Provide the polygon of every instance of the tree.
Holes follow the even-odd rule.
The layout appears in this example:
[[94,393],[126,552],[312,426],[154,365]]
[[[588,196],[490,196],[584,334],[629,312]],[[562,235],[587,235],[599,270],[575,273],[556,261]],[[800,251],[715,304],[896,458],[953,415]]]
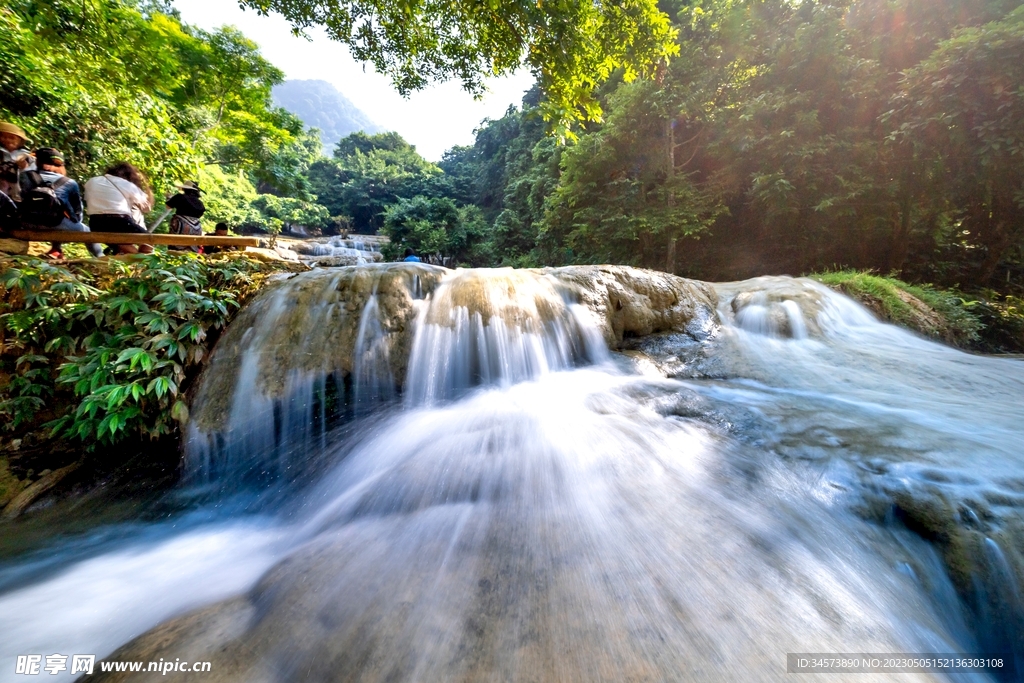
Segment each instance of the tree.
[[657,85],[652,83],[634,83],[620,86],[610,98],[608,122],[599,130],[582,136],[579,142],[561,155],[561,179],[548,201],[540,238],[548,260],[577,262],[613,262],[664,269],[678,238],[698,235],[706,230],[720,210],[717,200],[692,182],[686,170],[678,167],[666,129],[671,130],[672,120],[659,113],[667,108],[657,104]]
[[368,134],[362,131],[357,131],[341,139],[336,145],[333,154],[334,158],[345,160],[352,156],[358,151],[365,155],[377,150],[395,152],[411,152],[416,149],[396,132],[387,132],[375,134]]
[[478,96],[484,92],[484,76],[507,74],[524,65],[537,75],[546,98],[541,111],[559,135],[568,135],[571,124],[587,119],[598,119],[602,109],[593,94],[595,86],[619,70],[627,81],[654,74],[657,63],[675,52],[674,30],[655,0],[621,0],[617,2],[509,0],[502,2],[480,2],[476,0],[420,0],[414,3],[391,0],[241,0],[241,4],[263,13],[280,12],[298,31],[316,25],[323,26],[329,36],[348,45],[356,59],[371,62],[379,72],[388,74],[402,94],[422,88],[430,80],[461,80],[464,88]]
[[419,195],[438,196],[444,193],[435,184],[442,173],[441,169],[421,157],[412,146],[396,133],[368,135],[359,131],[339,141],[334,159],[322,159],[312,164],[309,171],[310,184],[313,191],[332,216],[347,216],[351,218],[353,231],[365,233],[376,233],[383,224],[385,210],[400,199],[407,199]]
[[327,226],[330,220],[330,216],[326,209],[318,204],[297,199],[266,194],[260,194],[251,204],[270,219],[278,221],[285,227],[294,226],[300,226],[317,229],[321,229]]
[[457,207],[454,201],[448,198],[434,198],[418,196],[411,199],[403,199],[388,208],[385,214],[382,232],[391,239],[384,252],[386,258],[397,259],[407,247],[420,254],[437,256],[448,265],[485,265],[488,256],[478,250],[486,227],[476,206]]
[[1024,239],[1024,86],[1024,9],[1018,9],[1001,21],[959,31],[919,65],[908,72],[889,118],[896,128],[892,139],[910,146],[918,158],[944,166],[940,187],[954,197],[961,230],[968,243],[983,247],[985,255],[978,267],[977,280],[988,283],[1006,252]]
[[159,197],[172,190],[174,182],[194,177],[203,163],[225,165],[230,173],[246,171],[263,189],[311,199],[304,173],[312,157],[320,155],[319,144],[313,150],[300,120],[271,104],[270,91],[284,75],[261,56],[256,45],[229,26],[210,33],[184,25],[161,1],[135,2],[120,0],[14,0],[0,10],[0,57],[4,66],[0,79],[0,118],[22,124],[38,146],[57,146],[68,157],[70,173],[81,179],[100,172],[109,164],[123,159],[136,164],[150,178]]

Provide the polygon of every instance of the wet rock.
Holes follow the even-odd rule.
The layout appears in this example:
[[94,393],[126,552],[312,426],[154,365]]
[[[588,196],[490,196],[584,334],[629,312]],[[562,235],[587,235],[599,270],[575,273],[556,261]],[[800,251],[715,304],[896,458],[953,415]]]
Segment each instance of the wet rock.
[[375,317],[379,322],[395,376],[402,378],[408,357],[416,297],[433,291],[447,271],[441,268],[420,264],[388,264],[305,273],[273,285],[240,313],[219,341],[194,402],[193,417],[197,428],[212,432],[225,424],[240,373],[247,358],[259,364],[256,389],[266,396],[285,396],[295,376],[351,375],[362,314],[372,296],[376,301]]
[[798,278],[763,277],[736,283],[715,283],[715,290],[726,305],[720,308],[721,313],[730,317],[738,327],[767,336],[782,338],[800,338],[821,336],[818,320],[823,308],[823,286],[810,280]]
[[714,289],[706,283],[687,279],[664,273],[621,266],[572,266],[543,270],[574,291],[580,302],[594,313],[607,343],[613,348],[619,347],[625,339],[669,331],[682,332],[698,320],[698,325],[706,325],[707,320],[717,320],[715,313],[717,298]]
[[689,333],[663,333],[624,341],[624,353],[628,354],[637,365],[638,372],[646,373],[649,369],[663,376],[675,379],[710,378],[721,378],[727,376],[726,370],[719,357],[720,349],[713,343],[713,337],[699,340]]
[[3,509],[2,518],[6,520],[13,519],[21,515],[24,510],[46,493],[52,489],[66,477],[78,469],[82,463],[74,463],[54,471],[46,470],[40,473],[40,478],[14,497]]
[[[387,372],[398,387],[403,384],[409,359],[419,301],[434,295],[425,323],[446,326],[453,325],[453,311],[463,308],[470,319],[478,315],[485,325],[495,318],[503,321],[506,327],[533,331],[565,313],[566,297],[585,306],[605,341],[614,348],[633,338],[671,330],[693,337],[708,334],[716,327],[715,294],[709,285],[658,272],[618,266],[580,266],[539,270],[498,269],[454,271],[424,264],[398,263],[346,268],[302,274],[265,291],[237,317],[218,344],[195,401],[193,416],[200,431],[213,432],[225,425],[244,359],[259,350],[257,390],[269,397],[286,397],[298,378],[334,375],[345,378],[353,374],[362,320],[368,314],[379,331],[376,353],[388,362]],[[374,310],[366,312],[372,298]]]
[[278,262],[283,261],[298,262],[298,255],[291,251],[286,249],[275,249],[259,247],[247,247],[245,254],[264,262]]

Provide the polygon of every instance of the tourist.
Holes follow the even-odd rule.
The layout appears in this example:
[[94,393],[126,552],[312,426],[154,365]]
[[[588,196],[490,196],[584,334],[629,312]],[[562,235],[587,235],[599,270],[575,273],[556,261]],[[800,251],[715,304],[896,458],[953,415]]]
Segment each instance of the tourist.
[[[26,147],[28,140],[24,130],[14,124],[6,122],[0,122],[0,162],[6,162],[13,163],[19,172],[36,170],[35,160],[31,153]],[[20,202],[20,181],[15,183],[8,195],[13,201]]]
[[17,188],[19,172],[17,165],[12,162],[0,162],[0,232],[9,232],[20,227],[17,204],[11,199],[10,194]]
[[[237,247],[231,246],[204,246],[204,253],[209,254],[213,254],[237,250]],[[210,236],[229,237],[227,224],[223,222],[220,222],[215,225],[215,229],[213,233],[209,234]]]
[[405,256],[403,260],[405,262],[421,262],[421,259],[416,255],[414,251],[410,246],[405,249]]
[[[205,207],[200,197],[201,193],[198,183],[191,181],[186,181],[176,186],[181,191],[167,200],[166,205],[169,209],[173,209],[175,213],[171,220],[169,231],[172,234],[202,236],[201,218],[205,212]],[[171,246],[170,249],[177,250],[188,250],[198,253],[202,253],[202,246]]]
[[[104,175],[91,178],[85,185],[86,210],[90,218],[90,226],[93,232],[136,233],[147,234],[143,215],[153,207],[153,196],[142,173],[128,162],[121,162],[109,168]],[[118,245],[118,253],[152,253],[153,247],[147,244],[133,245]]]
[[[24,227],[79,232],[89,232],[90,228],[82,222],[83,214],[83,205],[81,191],[77,182],[66,176],[66,169],[63,155],[55,148],[41,148],[35,151],[36,166],[41,170],[37,172],[32,171],[22,174],[30,178],[23,190],[22,215],[21,219]],[[44,204],[48,194],[59,203],[53,207],[47,206],[34,212],[32,206],[35,193],[44,201],[37,204]],[[63,255],[60,243],[53,243],[51,250],[44,256],[55,259],[62,259]],[[88,243],[87,248],[95,256],[102,256],[102,247],[95,243]]]

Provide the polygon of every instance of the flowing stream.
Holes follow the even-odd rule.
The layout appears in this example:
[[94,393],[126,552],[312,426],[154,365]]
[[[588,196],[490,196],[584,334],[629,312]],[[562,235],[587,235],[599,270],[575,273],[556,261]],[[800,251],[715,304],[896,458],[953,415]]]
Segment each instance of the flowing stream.
[[828,680],[1019,680],[1024,673],[1024,401],[1024,362],[965,354],[879,322],[858,304],[811,281],[774,277],[716,285],[718,315],[678,330],[623,340],[623,353],[609,349],[600,320],[563,281],[537,271],[445,271],[417,266],[366,266],[300,274],[263,295],[234,323],[236,336],[216,351],[193,412],[182,483],[163,502],[170,512],[60,540],[0,567],[0,681],[25,679],[13,673],[17,654],[95,654],[125,659],[212,661],[212,671],[186,680],[277,681],[772,681],[786,679],[787,652],[991,653],[1007,657],[1007,669],[955,674],[832,674]]

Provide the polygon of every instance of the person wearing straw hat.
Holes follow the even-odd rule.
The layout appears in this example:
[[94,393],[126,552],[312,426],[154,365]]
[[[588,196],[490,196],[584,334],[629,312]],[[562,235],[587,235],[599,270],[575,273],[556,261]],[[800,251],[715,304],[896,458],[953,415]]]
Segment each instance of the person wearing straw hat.
[[[20,172],[25,171],[32,171],[36,170],[35,159],[31,153],[26,147],[28,139],[23,129],[16,125],[8,122],[0,122],[0,161],[14,164]],[[9,197],[16,202],[20,202],[20,185],[16,184]]]
[[[205,206],[200,197],[201,191],[197,182],[189,180],[175,186],[181,191],[167,200],[166,206],[176,212],[170,221],[169,232],[174,234],[202,236],[201,218],[205,212]],[[201,253],[203,248],[197,246],[188,247],[172,246],[168,249],[185,250]]]

